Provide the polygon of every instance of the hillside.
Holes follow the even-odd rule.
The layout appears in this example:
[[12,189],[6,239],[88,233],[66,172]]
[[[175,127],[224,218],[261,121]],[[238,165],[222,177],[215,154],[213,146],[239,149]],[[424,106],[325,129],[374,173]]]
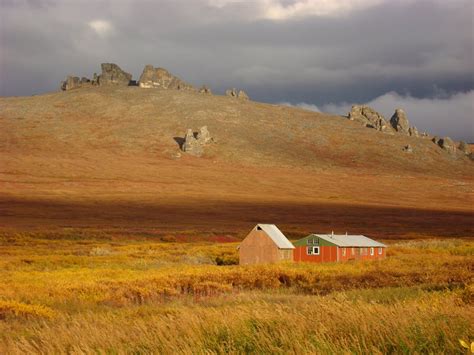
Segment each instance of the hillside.
[[[137,87],[107,87],[85,88],[30,97],[0,98],[0,201],[2,229],[19,228],[96,228],[157,234],[173,231],[185,233],[193,231],[238,234],[257,221],[271,221],[296,234],[314,230],[327,231],[334,229],[386,236],[450,235],[472,236],[474,164],[463,154],[451,155],[429,140],[397,134],[390,135],[367,128],[344,117],[316,113],[298,109],[182,90],[144,89]],[[203,157],[191,156],[181,151],[179,146],[188,127],[196,131],[206,124],[215,142],[206,146]],[[413,149],[412,153],[402,151],[408,143]]]

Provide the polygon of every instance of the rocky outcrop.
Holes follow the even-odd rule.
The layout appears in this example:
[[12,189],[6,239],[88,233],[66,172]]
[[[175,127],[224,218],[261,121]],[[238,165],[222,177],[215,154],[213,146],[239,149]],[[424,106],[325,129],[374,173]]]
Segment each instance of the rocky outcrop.
[[390,126],[384,117],[379,113],[371,108],[367,106],[353,105],[349,113],[348,118],[351,120],[359,122],[366,126],[366,127],[373,128],[379,131],[389,133],[393,131]]
[[236,87],[231,89],[229,89],[225,91],[226,96],[236,98],[243,100],[248,100],[250,99],[246,92],[242,90],[237,91]]
[[139,86],[142,88],[161,88],[165,89],[188,90],[195,90],[193,86],[183,81],[179,78],[175,76],[170,73],[165,69],[161,68],[155,68],[151,65],[146,65],[140,77],[139,82]]
[[408,129],[408,135],[414,137],[419,137],[419,133],[416,127],[414,126],[413,126]]
[[211,90],[208,86],[204,85],[199,89],[199,93],[205,94],[209,94],[212,95],[212,91]]
[[66,91],[79,88],[81,87],[81,80],[78,78],[80,77],[72,76],[67,76],[66,80],[61,83],[61,90]]
[[226,93],[225,91],[226,96],[237,98],[238,94],[237,90],[234,88],[226,90]]
[[241,90],[240,90],[237,97],[242,100],[248,100],[250,99],[248,95],[247,95],[245,91]]
[[445,137],[443,138],[438,140],[437,144],[443,149],[447,151],[447,152],[451,154],[455,154],[457,149],[455,144],[453,140],[449,137]]
[[459,151],[466,155],[470,155],[471,153],[471,149],[469,145],[465,142],[464,141],[460,141],[458,147]]
[[394,114],[393,115],[390,120],[390,123],[394,130],[401,133],[409,134],[409,130],[410,128],[408,119],[404,110],[400,109],[396,109]]
[[403,151],[407,152],[408,153],[412,153],[413,151],[413,149],[409,143],[408,145],[404,146]]
[[194,133],[192,129],[188,129],[186,133],[184,142],[182,146],[182,150],[187,153],[194,156],[201,156],[203,153],[203,149],[202,145],[195,137]]
[[194,133],[192,129],[188,129],[185,136],[183,145],[181,147],[183,151],[191,155],[200,157],[204,152],[204,146],[214,141],[209,132],[207,126],[202,126],[197,134]]
[[419,137],[420,135],[416,127],[414,126],[410,126],[410,124],[406,114],[403,109],[396,109],[394,114],[393,115],[390,120],[390,123],[393,129],[397,132],[408,135],[414,137]]
[[101,66],[102,73],[98,77],[98,84],[101,86],[114,85],[123,86],[129,86],[132,78],[132,75],[122,70],[117,64],[111,63],[102,63]]
[[207,126],[202,126],[204,127],[201,127],[197,135],[197,139],[200,144],[203,145],[207,144],[213,141],[213,139],[210,134],[208,130]]

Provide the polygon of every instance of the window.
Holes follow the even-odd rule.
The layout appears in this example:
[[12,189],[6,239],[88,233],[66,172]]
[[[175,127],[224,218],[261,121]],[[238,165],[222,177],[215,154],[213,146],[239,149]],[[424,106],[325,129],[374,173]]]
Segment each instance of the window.
[[307,244],[310,245],[313,243],[313,239],[312,238],[308,238],[307,240]]
[[380,247],[378,249],[378,254],[381,255],[382,255],[383,251],[383,249],[384,248]]
[[319,252],[319,247],[317,246],[308,246],[307,249],[307,255],[319,255],[320,251]]
[[257,226],[257,230],[261,230],[263,229],[259,226]]
[[374,249],[372,246],[370,249],[370,255],[373,256],[374,254]]
[[344,246],[342,249],[342,256],[346,256],[346,249]]

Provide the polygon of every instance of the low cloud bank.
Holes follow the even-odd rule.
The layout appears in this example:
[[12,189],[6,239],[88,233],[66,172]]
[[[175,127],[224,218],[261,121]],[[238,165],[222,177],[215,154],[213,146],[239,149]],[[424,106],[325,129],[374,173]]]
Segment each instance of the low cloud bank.
[[[469,142],[474,142],[474,89],[467,92],[462,92],[450,95],[442,93],[434,98],[418,98],[408,95],[401,95],[395,92],[389,92],[363,104],[370,106],[380,112],[389,120],[396,108],[403,108],[407,114],[411,124],[416,126],[421,131],[426,131],[431,134],[441,136],[449,136],[455,139],[462,140]],[[347,115],[351,107],[354,103],[345,102],[337,103],[331,103],[318,106],[306,103],[302,103],[292,104],[284,101],[283,105],[288,105],[317,112],[324,112],[341,115]]]

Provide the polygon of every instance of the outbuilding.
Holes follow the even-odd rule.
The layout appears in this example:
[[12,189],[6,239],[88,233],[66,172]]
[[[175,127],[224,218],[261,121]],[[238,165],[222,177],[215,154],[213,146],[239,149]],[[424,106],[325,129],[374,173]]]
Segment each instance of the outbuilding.
[[299,262],[312,262],[316,263],[329,262],[338,262],[352,260],[364,260],[383,259],[386,255],[386,245],[362,235],[350,235],[320,234],[311,234],[306,237],[295,242],[295,249],[293,253],[294,261]]
[[266,263],[273,263],[281,261],[293,261],[293,251],[295,248],[291,242],[286,237],[274,224],[258,224],[249,233],[238,247],[239,253],[239,264],[242,265]]

